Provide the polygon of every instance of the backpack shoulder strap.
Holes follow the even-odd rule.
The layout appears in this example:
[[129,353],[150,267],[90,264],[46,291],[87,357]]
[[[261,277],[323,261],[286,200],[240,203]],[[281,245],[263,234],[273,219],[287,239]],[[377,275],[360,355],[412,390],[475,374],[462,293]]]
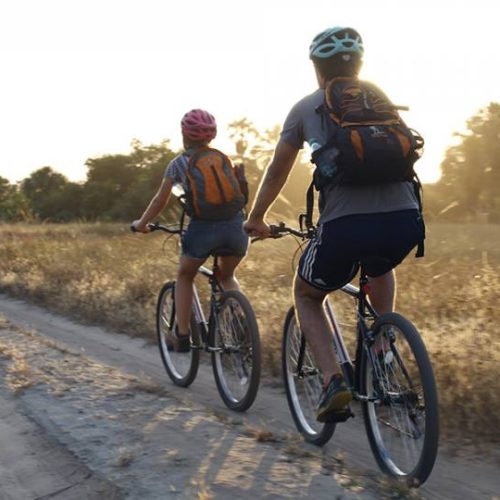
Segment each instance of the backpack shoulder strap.
[[304,220],[306,228],[309,229],[313,227],[313,218],[312,220],[313,215],[314,205],[314,190],[315,188],[314,183],[314,179],[310,184],[306,194],[306,212],[304,215]]
[[198,159],[201,155],[214,154],[222,158],[225,163],[232,166],[232,162],[228,156],[224,153],[218,149],[207,146],[203,146],[198,148],[193,152],[189,158],[190,166],[196,163]]
[[[415,196],[417,200],[418,204],[419,211],[422,218],[422,224],[423,222],[423,204],[422,200],[423,196],[423,190],[421,182],[419,178],[414,171],[414,176],[412,180],[412,184]],[[424,228],[424,234],[422,240],[418,243],[417,247],[417,251],[415,255],[416,258],[423,257],[425,249],[424,247],[425,231],[425,225]]]

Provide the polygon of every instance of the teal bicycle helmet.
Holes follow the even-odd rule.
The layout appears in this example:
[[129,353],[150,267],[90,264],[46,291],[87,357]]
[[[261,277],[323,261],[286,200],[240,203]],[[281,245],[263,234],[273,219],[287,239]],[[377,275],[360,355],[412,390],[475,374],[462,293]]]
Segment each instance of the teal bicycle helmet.
[[363,44],[361,37],[357,31],[351,28],[345,27],[334,27],[325,30],[318,34],[313,40],[309,49],[309,54],[311,59],[325,59],[330,58],[339,53],[353,53],[362,56],[364,51]]

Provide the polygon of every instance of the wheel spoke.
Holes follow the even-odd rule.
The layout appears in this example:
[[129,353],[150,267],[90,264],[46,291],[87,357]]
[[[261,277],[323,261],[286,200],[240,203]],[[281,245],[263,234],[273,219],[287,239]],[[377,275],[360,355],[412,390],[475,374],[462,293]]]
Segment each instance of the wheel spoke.
[[[173,312],[174,310],[174,284],[169,284],[162,289],[157,308],[157,329],[159,346],[162,359],[166,370],[169,376],[174,383],[181,386],[186,387],[191,384],[195,377],[197,372],[199,355],[198,351],[192,350],[188,352],[177,352],[174,348],[175,343],[174,338],[174,332],[176,324]],[[194,324],[191,324],[190,333],[193,341],[197,341],[197,333],[194,329]]]
[[[414,327],[400,316],[392,313],[391,318],[395,318],[394,323],[379,321],[383,325],[376,332],[375,341],[365,356],[364,377],[363,383],[368,397],[372,397],[374,401],[364,403],[365,421],[372,448],[381,467],[393,476],[414,477],[420,480],[425,480],[432,469],[437,448],[437,401],[431,367],[424,347]],[[415,346],[419,346],[418,352]],[[433,437],[426,439],[428,435]]]
[[226,292],[221,300],[221,304],[215,319],[215,345],[220,348],[212,356],[215,375],[218,388],[225,403],[232,409],[242,411],[248,408],[254,400],[260,376],[260,351],[257,325],[254,314],[246,298],[239,292]]
[[[308,441],[320,445],[328,441],[333,433],[335,426],[331,424],[322,424],[316,420],[316,409],[322,390],[322,376],[315,363],[306,343],[305,351],[301,354],[302,335],[292,315],[287,322],[287,327],[285,331],[283,352],[284,360],[283,374],[284,374],[288,401],[291,412],[298,429]],[[298,366],[301,359],[302,365]]]

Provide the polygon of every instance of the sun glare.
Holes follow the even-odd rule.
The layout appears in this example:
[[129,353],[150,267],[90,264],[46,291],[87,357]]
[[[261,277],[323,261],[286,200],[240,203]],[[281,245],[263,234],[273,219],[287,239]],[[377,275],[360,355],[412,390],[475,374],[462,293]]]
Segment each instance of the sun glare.
[[[421,2],[416,10],[393,0],[375,4],[362,0],[356,8],[338,7],[324,0],[267,2],[258,0],[239,10],[227,0],[217,2],[221,15],[206,23],[212,9],[200,0],[174,5],[156,1],[140,4],[136,2],[72,2],[72,8],[57,0],[42,5],[30,0],[32,14],[27,20],[21,5],[1,6],[0,62],[4,73],[0,95],[0,131],[3,147],[0,175],[17,182],[46,164],[73,180],[85,179],[87,158],[130,151],[130,141],[136,137],[144,143],[157,143],[168,137],[173,148],[180,148],[179,121],[184,112],[196,106],[210,110],[219,119],[219,144],[231,147],[225,128],[232,121],[246,116],[261,130],[282,124],[291,106],[317,86],[306,50],[313,36],[328,25],[351,25],[361,32],[365,43],[365,61],[361,76],[378,84],[397,103],[411,107],[402,117],[426,138],[426,152],[417,166],[423,180],[429,182],[439,179],[439,166],[456,130],[464,130],[466,120],[493,101],[500,101],[499,69],[496,63],[495,21],[500,18],[500,7],[481,0],[470,7],[465,1]],[[470,25],[481,25],[481,48],[463,39]],[[443,22],[453,9],[453,22]]]

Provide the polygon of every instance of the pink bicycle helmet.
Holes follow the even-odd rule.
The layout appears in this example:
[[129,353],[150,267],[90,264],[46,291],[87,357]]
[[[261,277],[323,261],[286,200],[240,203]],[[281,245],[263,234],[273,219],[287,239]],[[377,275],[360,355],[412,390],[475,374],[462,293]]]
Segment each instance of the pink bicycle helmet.
[[182,134],[188,139],[196,141],[209,141],[216,137],[217,131],[217,127],[215,119],[213,115],[206,111],[201,109],[193,109],[184,115],[181,121],[181,126]]

